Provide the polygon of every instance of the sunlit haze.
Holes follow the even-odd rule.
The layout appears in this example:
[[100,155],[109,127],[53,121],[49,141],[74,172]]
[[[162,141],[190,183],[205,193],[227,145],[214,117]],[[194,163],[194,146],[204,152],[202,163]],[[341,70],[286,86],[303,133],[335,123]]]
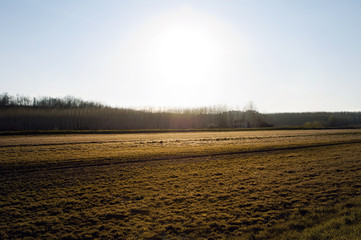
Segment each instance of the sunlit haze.
[[361,49],[360,45],[361,39],[361,3],[356,1],[173,1],[64,1],[18,0],[14,1],[1,1],[0,6],[0,93],[19,94],[30,96],[47,96],[60,97],[69,95],[118,107],[192,107],[219,105],[227,105],[231,108],[241,108],[251,101],[263,112],[334,111],[361,111]]

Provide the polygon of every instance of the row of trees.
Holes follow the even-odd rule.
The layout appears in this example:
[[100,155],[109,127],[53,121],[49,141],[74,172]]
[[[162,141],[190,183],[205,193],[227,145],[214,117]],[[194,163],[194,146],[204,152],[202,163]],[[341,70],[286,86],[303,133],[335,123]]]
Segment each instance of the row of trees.
[[35,130],[107,130],[130,129],[194,129],[217,128],[222,128],[243,127],[247,128],[254,127],[263,127],[270,126],[262,120],[262,115],[256,112],[238,112],[230,111],[219,113],[206,113],[206,114],[190,111],[179,113],[158,111],[154,112],[143,110],[122,109],[114,108],[97,108],[90,109],[86,108],[68,109],[51,109],[19,108],[0,109],[0,131]]
[[105,106],[99,103],[91,101],[85,101],[81,99],[70,96],[67,96],[63,98],[45,97],[38,97],[40,98],[32,97],[32,98],[27,96],[21,95],[12,96],[6,93],[0,95],[0,109],[9,108],[14,108],[21,107],[19,108],[28,107],[34,108],[53,109],[64,109],[85,108],[89,109],[100,108],[104,108]]
[[361,126],[361,112],[306,112],[302,113],[284,113],[268,114],[264,114],[265,120],[272,123],[276,127],[283,127],[287,126],[291,127],[302,126],[306,128],[341,127],[356,127]]
[[128,130],[139,129],[195,129],[218,128],[245,128],[276,127],[302,127],[311,128],[334,127],[361,126],[361,112],[315,113],[292,113],[262,114],[255,110],[254,104],[250,104],[242,110],[233,111],[224,106],[218,106],[190,109],[144,109],[140,110],[120,108],[112,108],[98,103],[85,101],[73,97],[57,98],[46,97],[36,98],[31,98],[20,96],[10,96],[7,94],[0,94],[0,131],[39,130],[119,130],[124,129]]

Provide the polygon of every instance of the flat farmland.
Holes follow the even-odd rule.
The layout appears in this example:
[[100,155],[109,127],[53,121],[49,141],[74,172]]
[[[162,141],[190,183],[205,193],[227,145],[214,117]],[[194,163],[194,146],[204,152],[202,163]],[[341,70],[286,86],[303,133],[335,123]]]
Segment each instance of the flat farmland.
[[26,238],[93,239],[251,239],[358,239],[361,235],[361,130],[277,130],[263,131],[206,132],[142,134],[80,134],[56,135],[0,136],[0,239]]

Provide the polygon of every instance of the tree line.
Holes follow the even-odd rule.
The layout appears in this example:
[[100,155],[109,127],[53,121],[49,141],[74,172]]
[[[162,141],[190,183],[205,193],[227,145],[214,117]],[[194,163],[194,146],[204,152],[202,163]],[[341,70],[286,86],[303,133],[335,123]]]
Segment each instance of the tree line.
[[242,110],[232,110],[227,108],[227,106],[217,106],[188,109],[144,109],[116,108],[107,106],[96,102],[88,101],[69,96],[62,98],[44,97],[34,98],[18,95],[14,96],[4,93],[0,95],[0,131],[48,130],[129,130],[152,129],[198,129],[221,128],[246,128],[279,127],[296,127],[313,128],[336,127],[353,127],[361,126],[361,112],[341,112],[331,113],[327,112],[319,113],[285,113],[263,114],[258,112],[251,103]]
[[21,107],[19,108],[29,107],[33,108],[54,109],[71,109],[86,108],[90,109],[97,108],[104,108],[105,106],[99,103],[91,101],[85,101],[81,99],[70,96],[67,96],[63,98],[49,97],[38,97],[40,98],[32,97],[32,98],[27,96],[21,95],[12,96],[7,93],[2,93],[0,96],[0,108],[4,109],[5,108],[14,108]]

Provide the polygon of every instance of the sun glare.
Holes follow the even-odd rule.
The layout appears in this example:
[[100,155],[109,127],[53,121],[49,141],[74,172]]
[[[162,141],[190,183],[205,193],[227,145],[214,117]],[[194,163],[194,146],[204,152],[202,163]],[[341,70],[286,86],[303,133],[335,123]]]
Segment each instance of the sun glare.
[[205,26],[194,24],[188,19],[181,21],[183,19],[174,19],[174,21],[164,26],[158,34],[149,45],[149,53],[153,59],[150,63],[155,74],[164,80],[163,85],[169,83],[178,89],[179,92],[190,93],[190,89],[196,87],[206,86],[206,79],[209,79],[212,68],[216,67],[217,55],[216,57],[217,45],[211,41],[214,37]]
[[[131,82],[146,86],[146,91],[142,92],[149,97],[149,104],[158,106],[162,105],[191,106],[209,105],[210,99],[214,100],[218,96],[217,92],[221,89],[225,78],[231,80],[236,77],[230,68],[235,65],[242,69],[246,53],[238,37],[233,33],[231,28],[219,20],[205,14],[197,12],[191,8],[185,7],[176,11],[158,16],[151,19],[133,34],[132,38],[125,44],[120,59],[115,61],[117,71],[121,72],[121,77]],[[218,102],[223,101],[219,98]]]

